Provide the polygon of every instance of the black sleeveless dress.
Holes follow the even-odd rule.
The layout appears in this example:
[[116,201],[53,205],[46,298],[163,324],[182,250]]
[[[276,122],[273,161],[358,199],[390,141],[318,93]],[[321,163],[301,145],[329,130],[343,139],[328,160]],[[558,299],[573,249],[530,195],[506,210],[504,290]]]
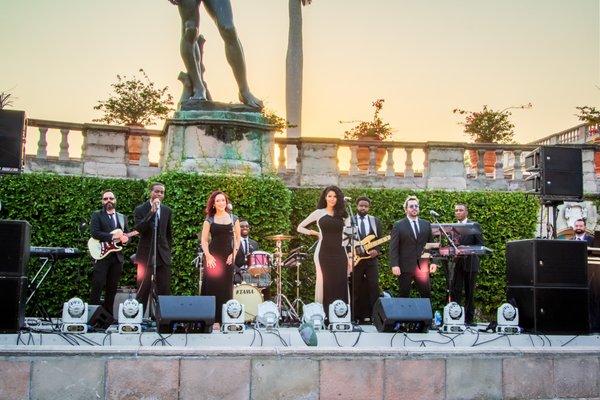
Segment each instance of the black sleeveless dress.
[[210,225],[210,230],[211,240],[209,244],[209,251],[216,261],[216,267],[210,268],[205,264],[202,284],[201,295],[210,296],[215,296],[216,300],[216,307],[215,322],[221,323],[222,305],[233,298],[233,276],[234,270],[233,265],[226,265],[227,258],[233,251],[233,224],[219,224],[213,221]]
[[342,245],[342,233],[344,226],[344,221],[340,218],[331,216],[325,213],[317,222],[322,238],[318,247],[318,259],[323,278],[323,305],[327,314],[330,304],[335,300],[340,299],[348,304],[347,256]]

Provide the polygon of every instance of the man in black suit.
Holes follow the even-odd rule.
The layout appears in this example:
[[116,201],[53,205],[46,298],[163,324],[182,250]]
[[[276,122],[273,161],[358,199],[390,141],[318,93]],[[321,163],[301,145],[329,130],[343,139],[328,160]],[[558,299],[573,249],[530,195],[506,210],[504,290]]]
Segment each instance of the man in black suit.
[[[112,314],[114,301],[119,281],[122,271],[124,259],[123,253],[119,251],[115,251],[110,253],[100,260],[95,260],[93,268],[90,298],[90,304],[100,304],[100,299],[103,288],[105,290],[104,302],[102,305],[108,312]],[[101,242],[114,242],[124,244],[128,242],[128,236],[123,232],[128,232],[127,219],[123,214],[116,212],[116,197],[112,191],[107,190],[102,193],[102,209],[94,212],[91,216],[91,234],[93,238]]]
[[[480,262],[479,257],[475,255],[469,256],[456,257],[453,276],[451,284],[451,299],[465,307],[465,323],[469,325],[474,325],[474,292],[476,281],[476,277],[480,268]],[[454,211],[458,223],[474,223],[480,232],[479,224],[468,219],[468,208],[466,204],[455,204]],[[459,238],[457,245],[484,245],[483,238],[481,234],[465,235]],[[465,299],[463,304],[462,297],[463,287]]]
[[390,264],[393,274],[399,277],[399,297],[409,297],[411,284],[413,280],[422,298],[429,298],[431,293],[430,279],[429,275],[437,270],[437,264],[429,264],[429,259],[421,257],[425,244],[433,240],[431,226],[428,221],[418,218],[419,212],[419,199],[414,196],[409,196],[404,203],[406,217],[396,222],[392,228],[390,246]]
[[146,308],[151,289],[151,278],[153,271],[153,261],[154,257],[153,244],[154,231],[156,225],[156,274],[155,278],[156,288],[156,295],[170,295],[170,291],[172,231],[172,213],[170,208],[162,204],[165,193],[165,186],[161,183],[153,183],[150,189],[150,199],[137,207],[134,212],[135,228],[140,235],[136,256],[138,266],[137,275],[137,298]]
[[[380,293],[379,282],[378,256],[381,254],[381,246],[377,246],[367,251],[368,258],[360,260],[353,268],[350,279],[350,293],[354,301],[352,302],[353,320],[363,323],[370,323],[374,305]],[[374,240],[378,239],[382,233],[381,223],[378,218],[368,214],[371,206],[371,201],[368,197],[362,196],[356,199],[357,215],[353,216],[353,220],[358,232],[358,239],[361,240],[370,235],[375,235]]]
[[242,273],[245,269],[247,265],[247,256],[254,251],[259,250],[259,246],[258,242],[250,238],[249,235],[251,228],[248,221],[241,219],[239,224],[240,226],[241,241],[240,242],[240,251],[238,251],[236,255],[235,264],[234,283],[238,284],[242,282]]
[[575,221],[573,229],[574,229],[574,235],[571,240],[578,240],[587,242],[587,246],[589,247],[593,246],[594,237],[586,233],[586,221],[583,219],[579,219]]

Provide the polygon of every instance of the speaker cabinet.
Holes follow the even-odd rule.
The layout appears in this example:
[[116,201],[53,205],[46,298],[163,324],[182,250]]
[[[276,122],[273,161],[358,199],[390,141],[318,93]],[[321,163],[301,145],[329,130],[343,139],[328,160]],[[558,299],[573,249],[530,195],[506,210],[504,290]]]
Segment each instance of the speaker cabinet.
[[13,110],[0,110],[0,173],[17,173],[22,172],[25,149],[25,112]]
[[534,239],[528,240],[511,241],[507,243],[506,253],[507,269],[507,286],[529,286],[576,287],[587,287],[588,282],[587,261],[587,243],[580,241]]
[[559,201],[580,201],[583,197],[583,185],[582,156],[581,149],[572,147],[550,146],[543,146],[528,154],[525,158],[525,164],[527,171],[534,173],[526,179],[526,187],[528,191],[536,193],[542,196],[543,201],[549,203]]
[[430,299],[426,298],[379,298],[374,305],[373,314],[373,322],[379,332],[394,332],[402,330],[411,331],[426,332],[429,328],[431,324],[433,314]]
[[0,276],[11,276],[18,277],[27,275],[27,264],[29,259],[30,243],[30,225],[27,221],[15,220],[0,220],[0,241],[2,248],[0,252]]
[[507,291],[507,299],[519,309],[519,325],[527,331],[546,334],[584,334],[590,332],[589,293],[587,288],[525,287],[509,287]]
[[216,307],[216,301],[214,296],[158,296],[158,301],[156,311],[156,317],[159,333],[189,332],[190,333],[211,333],[215,319]]
[[2,310],[0,313],[0,332],[5,333],[13,333],[17,332],[24,327],[25,301],[27,286],[27,278],[23,277],[10,277],[0,276],[0,303],[2,306]]

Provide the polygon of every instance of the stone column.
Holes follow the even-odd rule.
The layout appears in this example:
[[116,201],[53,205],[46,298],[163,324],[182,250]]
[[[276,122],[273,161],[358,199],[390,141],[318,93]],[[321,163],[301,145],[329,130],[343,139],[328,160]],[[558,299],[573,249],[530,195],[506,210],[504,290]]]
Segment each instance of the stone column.
[[428,159],[429,163],[428,167],[427,184],[428,189],[466,190],[466,174],[464,162],[464,148],[452,148],[429,146]]
[[598,190],[596,182],[595,169],[595,162],[594,157],[595,151],[592,147],[592,149],[583,148],[582,151],[582,167],[583,189],[584,193],[589,193],[596,194]]
[[126,148],[126,131],[122,130],[118,131],[100,126],[86,125],[83,131],[85,148],[83,154],[86,156],[83,159],[83,173],[89,175],[113,177],[127,177]]
[[337,153],[338,149],[337,143],[308,143],[304,142],[301,151],[301,169],[300,186],[314,186],[321,187],[329,185],[339,185],[339,174]]

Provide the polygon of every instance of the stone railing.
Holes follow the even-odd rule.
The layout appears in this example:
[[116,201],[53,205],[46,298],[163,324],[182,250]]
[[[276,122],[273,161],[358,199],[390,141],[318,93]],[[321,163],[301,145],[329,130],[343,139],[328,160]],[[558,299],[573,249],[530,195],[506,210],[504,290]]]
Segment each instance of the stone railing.
[[592,143],[596,141],[599,136],[599,125],[594,125],[581,124],[573,127],[542,138],[530,143],[537,145],[549,145],[572,144],[577,144]]
[[[521,145],[479,144],[456,142],[422,142],[356,141],[327,138],[276,138],[273,165],[275,172],[291,187],[306,187],[334,184],[345,187],[400,188],[465,190],[523,190],[525,186],[524,156],[542,143]],[[130,178],[146,178],[160,173],[164,146],[164,131],[131,127],[85,124],[28,119],[28,151],[26,171],[50,171],[63,174],[87,175]],[[598,189],[596,174],[595,154],[600,151],[600,145],[581,144],[583,155],[584,192],[596,193]],[[588,127],[580,126],[560,133],[563,141],[579,132],[588,132]],[[298,155],[294,163],[287,163],[286,156],[291,148]],[[55,155],[49,155],[51,148],[59,152]],[[77,151],[76,143],[80,143],[81,152]]]
[[[75,123],[34,119],[28,119],[27,141],[35,140],[35,133],[37,127],[38,140],[35,147],[30,143],[27,148],[35,153],[27,155],[26,164],[26,171],[47,171],[66,174],[132,178],[147,178],[160,172],[157,162],[150,163],[150,148],[152,139],[161,147],[162,131],[133,127]],[[48,145],[50,141],[57,142],[59,137],[58,155],[49,155],[49,147],[56,148]],[[76,143],[81,144],[80,150],[73,147]]]
[[[479,190],[485,189],[506,190],[521,190],[525,188],[524,179],[527,174],[524,170],[523,156],[540,145],[535,144],[521,145],[481,144],[449,142],[402,142],[354,141],[318,138],[299,138],[293,139],[279,138],[274,141],[278,147],[277,173],[291,186],[321,186],[329,184],[336,184],[345,187],[417,188],[426,189]],[[589,192],[597,192],[594,158],[597,145],[581,145],[583,155],[584,191]],[[287,146],[296,146],[298,155],[294,169],[285,169]],[[347,169],[340,169],[339,154],[344,151],[349,154],[349,164]],[[420,153],[421,161],[416,164],[415,153]],[[376,165],[378,161],[383,162],[381,166]]]

